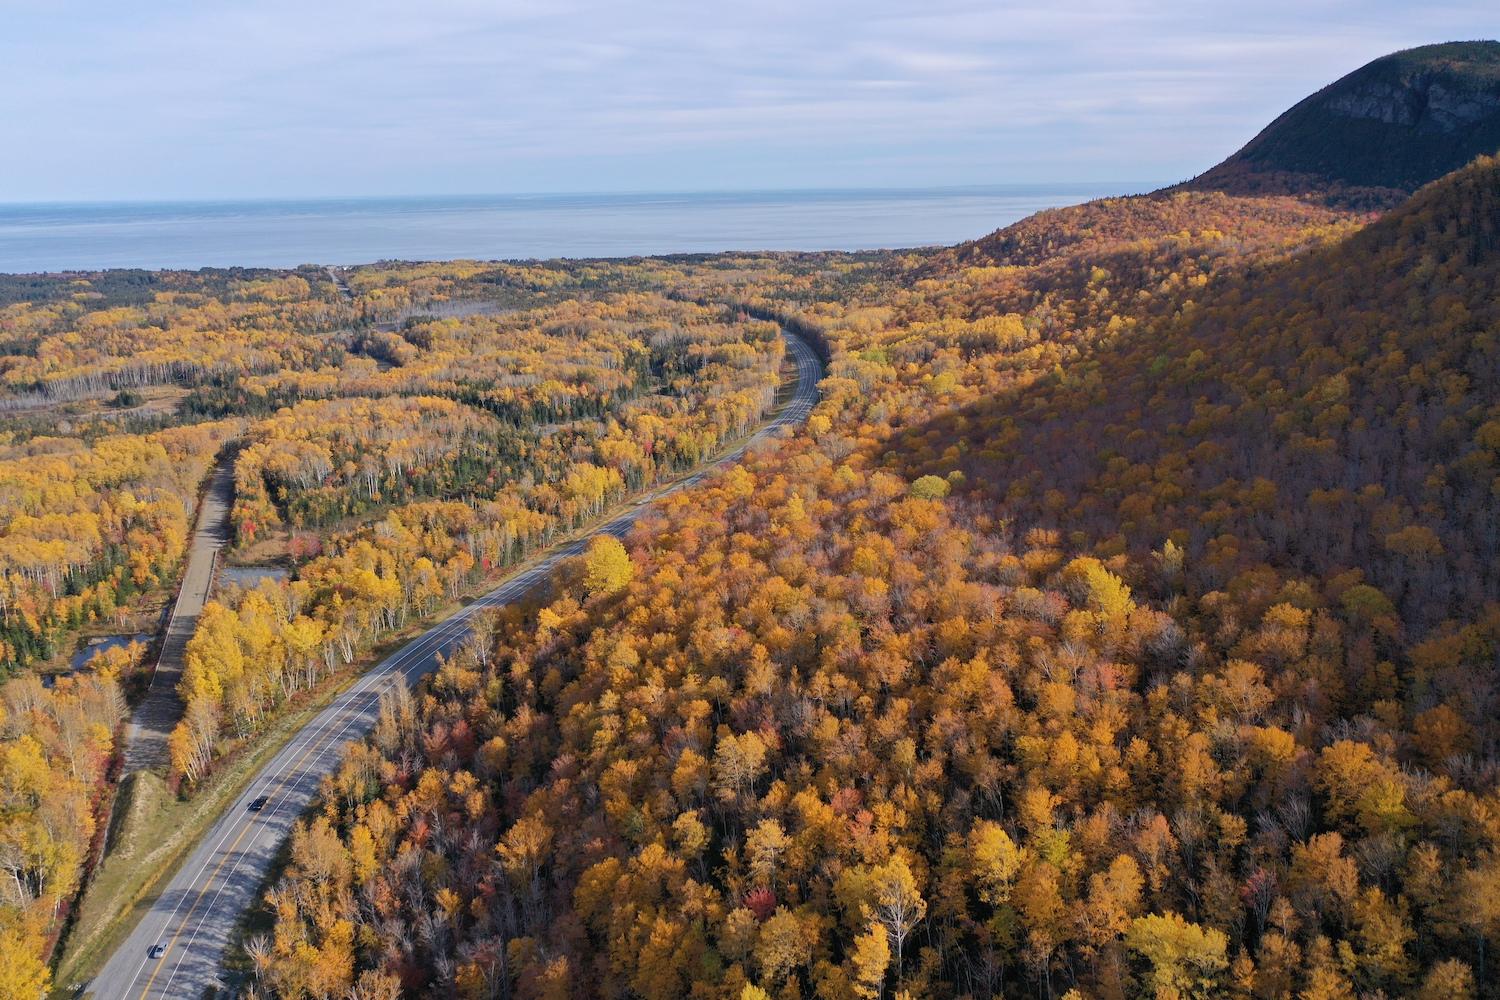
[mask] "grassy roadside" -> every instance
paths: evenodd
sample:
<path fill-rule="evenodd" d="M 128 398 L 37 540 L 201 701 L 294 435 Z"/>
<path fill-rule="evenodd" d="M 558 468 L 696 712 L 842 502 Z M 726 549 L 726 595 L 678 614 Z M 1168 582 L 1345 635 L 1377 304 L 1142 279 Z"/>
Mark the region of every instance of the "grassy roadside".
<path fill-rule="evenodd" d="M 80 903 L 79 913 L 57 965 L 53 998 L 72 996 L 72 984 L 90 979 L 180 868 L 205 831 L 243 791 L 264 764 L 289 742 L 299 729 L 360 675 L 352 670 L 275 720 L 253 747 L 216 771 L 193 798 L 183 801 L 173 794 L 159 775 L 150 771 L 134 772 L 123 780 L 106 854 Z"/>
<path fill-rule="evenodd" d="M 413 621 L 359 658 L 355 663 L 278 715 L 253 741 L 221 762 L 189 801 L 173 796 L 162 777 L 153 772 L 135 772 L 123 780 L 105 855 L 79 904 L 79 914 L 55 968 L 53 1000 L 73 997 L 72 984 L 90 980 L 162 892 L 208 829 L 268 762 L 297 735 L 300 729 L 375 663 L 550 554 L 555 549 L 594 532 L 602 524 L 700 470 L 716 464 L 756 434 L 780 413 L 796 389 L 796 376 L 782 377 L 771 412 L 747 434 L 730 442 L 695 467 L 659 481 L 621 499 L 581 525 L 555 538 L 549 545 L 440 606 L 432 615 Z"/>
<path fill-rule="evenodd" d="M 72 997 L 71 985 L 91 978 L 160 894 L 207 831 L 266 764 L 290 742 L 304 726 L 381 659 L 415 639 L 463 605 L 456 602 L 428 618 L 409 622 L 315 689 L 292 699 L 255 739 L 222 758 L 190 799 L 180 800 L 156 771 L 137 771 L 122 779 L 104 856 L 80 902 L 79 914 L 55 968 L 53 998 Z"/>

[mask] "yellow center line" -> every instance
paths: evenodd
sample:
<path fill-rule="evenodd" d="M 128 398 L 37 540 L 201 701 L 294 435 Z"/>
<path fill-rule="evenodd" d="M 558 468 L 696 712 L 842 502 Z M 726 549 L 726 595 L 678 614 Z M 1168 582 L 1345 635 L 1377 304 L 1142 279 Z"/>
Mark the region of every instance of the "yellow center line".
<path fill-rule="evenodd" d="M 218 863 L 203 885 L 189 910 L 172 936 L 163 955 L 158 959 L 152 973 L 139 996 L 143 1000 L 147 997 L 153 984 L 163 967 L 167 957 L 172 951 L 183 930 L 225 863 L 234 853 L 245 836 L 254 826 L 254 819 L 246 822 L 244 827 Z M 285 772 L 289 778 L 313 752 L 322 741 L 311 741 L 300 758 Z M 277 793 L 286 788 L 288 782 L 284 778 L 277 788 Z"/>
<path fill-rule="evenodd" d="M 157 959 L 156 966 L 140 994 L 142 1000 L 147 997 L 154 982 L 177 941 L 187 921 L 191 916 L 223 866 L 252 827 L 254 823 L 247 823 L 244 828 L 217 865 L 199 892 L 183 921 L 174 933 L 161 957 Z"/>

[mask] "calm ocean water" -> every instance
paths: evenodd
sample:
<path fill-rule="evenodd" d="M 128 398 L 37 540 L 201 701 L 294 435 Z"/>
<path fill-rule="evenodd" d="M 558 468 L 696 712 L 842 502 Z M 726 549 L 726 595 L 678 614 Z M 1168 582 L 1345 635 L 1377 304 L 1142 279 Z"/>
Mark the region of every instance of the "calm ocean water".
<path fill-rule="evenodd" d="M 769 192 L 662 195 L 561 195 L 159 203 L 0 205 L 0 272 L 26 272 L 124 267 L 293 266 L 304 263 L 351 264 L 390 259 L 610 257 L 733 250 L 850 250 L 947 244 L 977 237 L 1041 209 L 1120 192 L 1074 186 L 1038 185 L 929 190 Z"/>

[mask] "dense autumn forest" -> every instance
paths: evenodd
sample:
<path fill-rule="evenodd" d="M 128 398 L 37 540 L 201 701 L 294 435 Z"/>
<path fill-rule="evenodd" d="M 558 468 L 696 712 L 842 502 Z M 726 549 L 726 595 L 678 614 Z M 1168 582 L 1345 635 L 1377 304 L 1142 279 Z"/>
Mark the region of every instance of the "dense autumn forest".
<path fill-rule="evenodd" d="M 81 883 L 104 838 L 128 704 L 149 681 L 158 631 L 184 560 L 204 483 L 217 465 L 233 469 L 229 556 L 187 648 L 180 686 L 182 717 L 170 740 L 170 777 L 186 797 L 226 753 L 252 740 L 289 704 L 363 662 L 374 645 L 476 593 L 510 567 L 630 496 L 697 464 L 753 430 L 775 403 L 784 348 L 777 326 L 725 303 L 698 303 L 661 294 L 677 273 L 669 263 L 547 265 L 385 265 L 357 270 L 124 272 L 0 278 L 0 816 L 0 947 L 16 960 L 0 968 L 0 997 L 34 997 Z"/>
<path fill-rule="evenodd" d="M 809 432 L 677 499 L 628 539 L 629 571 L 604 579 L 582 564 L 544 605 L 504 613 L 424 687 L 389 699 L 374 735 L 350 748 L 267 898 L 275 927 L 246 942 L 263 993 L 276 996 L 649 997 L 1470 997 L 1499 995 L 1500 787 L 1496 692 L 1500 344 L 1492 292 L 1500 278 L 1500 163 L 1483 159 L 1376 220 L 1287 199 L 1186 192 L 1058 210 L 946 254 L 877 259 L 788 257 L 693 269 L 684 291 L 787 315 L 820 335 L 832 362 Z"/>
<path fill-rule="evenodd" d="M 88 640 L 138 628 L 148 637 L 180 570 L 203 483 L 216 466 L 234 469 L 228 568 L 187 647 L 170 773 L 184 797 L 298 698 L 358 669 L 382 642 L 493 584 L 506 570 L 748 434 L 773 408 L 784 377 L 782 325 L 825 355 L 822 398 L 802 431 L 773 440 L 696 488 L 662 497 L 622 543 L 602 534 L 532 603 L 487 613 L 464 647 L 419 686 L 387 695 L 373 733 L 346 746 L 238 945 L 251 997 L 794 1000 L 1032 997 L 1047 1000 L 1383 1000 L 1500 999 L 1500 213 L 1500 161 L 1484 157 L 1413 192 L 1430 156 L 1374 149 L 1344 174 L 1292 158 L 1269 132 L 1221 169 L 1181 188 L 1044 212 L 960 247 L 909 252 L 725 254 L 617 262 L 385 264 L 343 270 L 138 272 L 0 278 L 0 869 L 0 997 L 33 996 L 102 832 L 127 708 L 153 658 L 141 641 L 91 649 Z M 1370 77 L 1382 86 L 1415 73 L 1405 55 Z M 1284 120 L 1315 134 L 1317 101 Z"/>

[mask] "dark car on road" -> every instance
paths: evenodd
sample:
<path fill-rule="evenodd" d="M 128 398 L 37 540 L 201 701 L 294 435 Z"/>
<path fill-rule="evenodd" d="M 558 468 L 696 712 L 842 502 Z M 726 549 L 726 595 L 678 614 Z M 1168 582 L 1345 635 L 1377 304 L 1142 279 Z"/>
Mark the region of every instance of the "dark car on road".
<path fill-rule="evenodd" d="M 264 808 L 268 801 L 268 796 L 261 796 L 256 798 L 249 803 L 248 810 L 252 812 L 259 812 Z"/>

